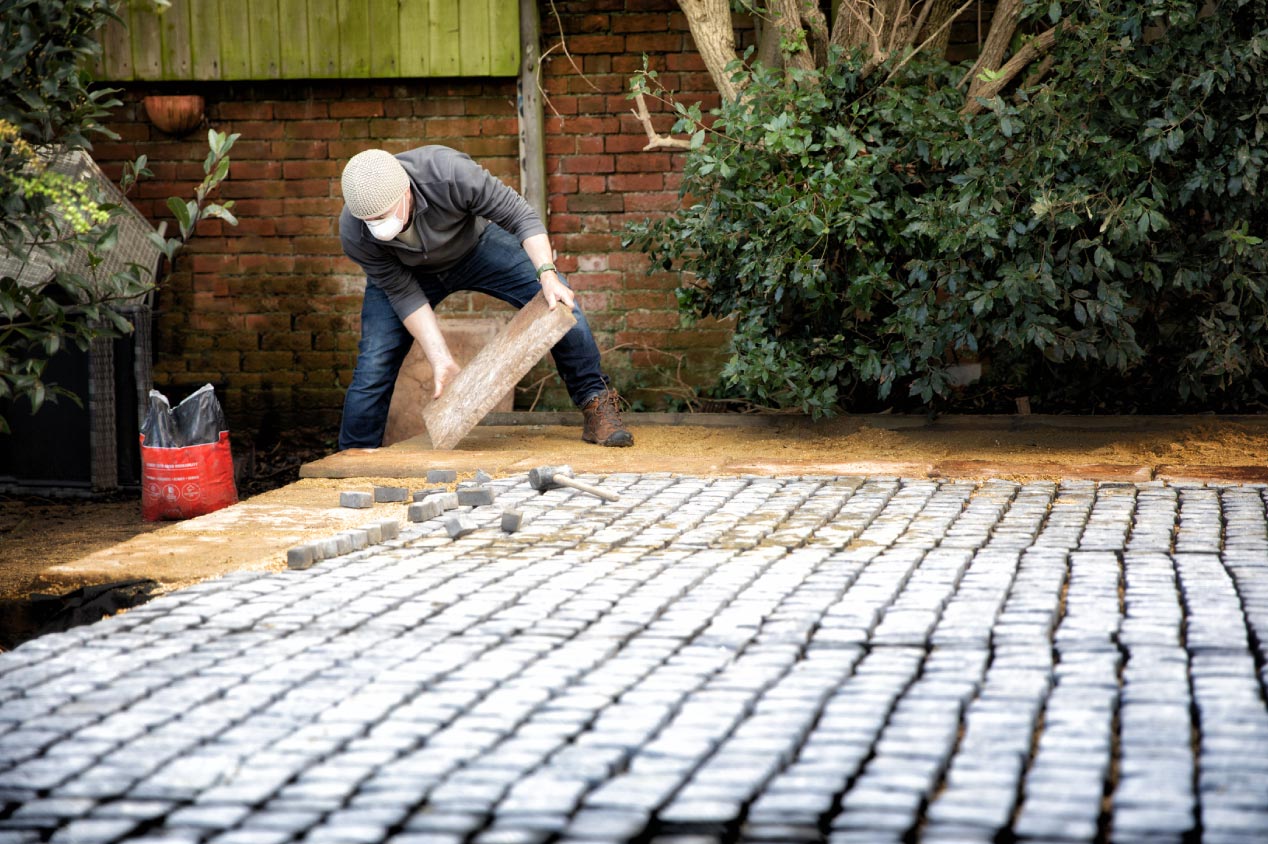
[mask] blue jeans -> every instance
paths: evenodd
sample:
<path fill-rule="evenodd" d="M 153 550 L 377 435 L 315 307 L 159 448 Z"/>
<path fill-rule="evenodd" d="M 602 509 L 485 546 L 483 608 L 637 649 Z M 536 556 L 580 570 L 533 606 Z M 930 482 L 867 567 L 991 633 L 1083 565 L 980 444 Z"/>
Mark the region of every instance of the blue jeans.
<path fill-rule="evenodd" d="M 367 283 L 363 302 L 358 356 L 352 380 L 346 394 L 339 440 L 339 449 L 378 447 L 382 442 L 396 378 L 414 340 L 391 306 L 386 294 L 374 285 Z M 521 309 L 542 289 L 532 264 L 521 245 L 510 233 L 490 222 L 476 247 L 454 267 L 441 273 L 415 273 L 417 281 L 434 308 L 451 293 L 462 290 L 483 292 Z M 578 322 L 551 350 L 555 364 L 574 404 L 580 407 L 608 388 L 608 378 L 601 372 L 599 350 L 584 315 L 577 306 L 573 312 Z"/>

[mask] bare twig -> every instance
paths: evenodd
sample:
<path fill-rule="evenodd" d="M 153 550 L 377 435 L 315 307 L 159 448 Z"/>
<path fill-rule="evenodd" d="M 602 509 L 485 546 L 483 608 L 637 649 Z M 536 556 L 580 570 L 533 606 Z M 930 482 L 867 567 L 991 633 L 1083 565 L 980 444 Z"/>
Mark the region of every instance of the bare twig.
<path fill-rule="evenodd" d="M 557 49 L 560 49 L 580 78 L 595 91 L 601 92 L 598 86 L 594 84 L 577 63 L 568 50 L 561 18 L 553 0 L 551 0 L 550 7 L 560 32 L 560 37 L 559 41 L 542 51 L 536 64 L 535 73 L 535 80 L 538 91 L 556 117 L 563 117 L 551 100 L 542 83 L 542 71 L 546 57 Z"/>
<path fill-rule="evenodd" d="M 891 80 L 901 68 L 936 39 L 940 32 L 951 25 L 956 18 L 978 0 L 966 0 L 952 15 L 928 37 L 910 52 L 897 64 L 886 78 L 885 82 Z"/>
<path fill-rule="evenodd" d="M 690 140 L 660 135 L 655 131 L 643 92 L 639 91 L 635 94 L 636 108 L 631 110 L 643 126 L 648 137 L 648 143 L 643 147 L 644 151 L 659 149 L 691 149 L 691 144 Z"/>
<path fill-rule="evenodd" d="M 1023 83 L 1023 88 L 1032 88 L 1038 85 L 1042 80 L 1050 71 L 1054 64 L 1054 60 L 1051 55 L 1047 55 L 1042 60 L 1026 78 Z"/>
<path fill-rule="evenodd" d="M 553 0 L 551 0 L 550 5 L 552 13 L 556 21 L 560 34 L 560 40 L 559 45 L 562 49 L 565 56 L 573 68 L 578 74 L 595 92 L 601 91 L 589 78 L 579 66 L 568 50 L 564 36 L 564 29 L 560 15 Z"/>

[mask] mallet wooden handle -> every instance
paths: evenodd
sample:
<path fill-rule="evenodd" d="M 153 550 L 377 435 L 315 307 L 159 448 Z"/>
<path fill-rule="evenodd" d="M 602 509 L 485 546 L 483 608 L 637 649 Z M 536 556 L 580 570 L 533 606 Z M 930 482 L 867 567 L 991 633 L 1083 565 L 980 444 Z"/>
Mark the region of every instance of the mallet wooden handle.
<path fill-rule="evenodd" d="M 553 482 L 562 486 L 567 486 L 590 494 L 611 502 L 619 501 L 619 495 L 612 492 L 572 478 L 558 474 L 553 477 Z"/>

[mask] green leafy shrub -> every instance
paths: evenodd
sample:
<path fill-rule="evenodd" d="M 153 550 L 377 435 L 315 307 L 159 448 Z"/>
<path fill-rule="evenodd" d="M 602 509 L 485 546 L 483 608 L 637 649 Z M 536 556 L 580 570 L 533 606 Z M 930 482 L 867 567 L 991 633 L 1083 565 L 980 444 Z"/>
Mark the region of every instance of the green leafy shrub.
<path fill-rule="evenodd" d="M 85 349 L 93 338 L 131 330 L 110 304 L 143 293 L 150 282 L 136 266 L 108 275 L 95 271 L 101 254 L 113 247 L 118 233 L 109 220 L 114 208 L 86 183 L 72 179 L 47 166 L 51 156 L 88 147 L 91 134 L 107 134 L 99 122 L 117 102 L 109 89 L 92 89 L 85 67 L 101 52 L 94 33 L 111 17 L 111 4 L 102 0 L 0 0 L 0 249 L 19 270 L 0 274 L 0 398 L 25 397 L 35 413 L 46 399 L 58 395 L 79 399 L 42 378 L 47 360 L 69 343 Z M 86 263 L 71 261 L 76 252 L 89 255 L 85 270 L 69 269 Z M 53 269 L 49 279 L 36 267 Z M 0 432 L 8 428 L 0 416 Z"/>
<path fill-rule="evenodd" d="M 154 288 L 153 268 L 131 264 L 110 273 L 103 269 L 104 257 L 118 245 L 117 213 L 121 210 L 92 183 L 69 177 L 48 165 L 54 157 L 89 148 L 91 136 L 112 136 L 99 122 L 118 104 L 111 89 L 95 88 L 86 70 L 101 52 L 95 33 L 113 16 L 113 0 L 0 0 L 0 255 L 7 269 L 0 270 L 0 399 L 25 398 L 33 414 L 47 399 L 63 396 L 79 403 L 83 398 L 43 379 L 48 360 L 70 344 L 86 350 L 95 338 L 118 336 L 133 329 L 116 308 Z M 202 220 L 212 216 L 236 225 L 231 202 L 215 203 L 210 196 L 229 172 L 229 152 L 238 137 L 209 130 L 205 177 L 189 200 L 173 196 L 167 201 L 179 228 L 178 237 L 167 237 L 164 225 L 151 238 L 170 264 Z M 123 192 L 149 173 L 144 156 L 123 169 Z M 0 433 L 9 427 L 0 415 Z"/>
<path fill-rule="evenodd" d="M 677 130 L 696 133 L 686 162 L 682 211 L 632 228 L 626 240 L 649 251 L 654 269 L 677 265 L 686 271 L 678 296 L 684 318 L 734 317 L 734 347 L 723 379 L 754 400 L 814 413 L 927 405 L 1012 409 L 1013 398 L 1028 395 L 1039 409 L 1245 410 L 1263 407 L 1268 344 L 1268 208 L 1261 176 L 1268 146 L 1268 0 L 1224 0 L 1207 16 L 1181 0 L 1093 0 L 1083 4 L 1030 3 L 1023 14 L 1066 23 L 1043 79 L 989 101 L 980 115 L 962 115 L 964 67 L 921 55 L 862 74 L 859 57 L 837 54 L 823 70 L 786 72 L 736 66 L 745 95 L 721 108 L 707 133 L 694 110 L 680 106 Z M 984 381 L 969 389 L 954 387 L 949 368 L 968 355 L 988 363 Z"/>

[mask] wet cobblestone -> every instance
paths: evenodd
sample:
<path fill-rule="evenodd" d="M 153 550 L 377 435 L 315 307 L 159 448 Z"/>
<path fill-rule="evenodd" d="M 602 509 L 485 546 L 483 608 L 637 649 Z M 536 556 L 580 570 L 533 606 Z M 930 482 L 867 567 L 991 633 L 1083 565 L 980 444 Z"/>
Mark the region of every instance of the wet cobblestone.
<path fill-rule="evenodd" d="M 1254 842 L 1268 840 L 1268 528 L 1264 487 L 1199 484 L 902 480 L 898 478 L 705 478 L 624 474 L 592 479 L 622 496 L 615 504 L 567 489 L 536 493 L 523 478 L 490 481 L 483 500 L 406 519 L 393 539 L 360 530 L 329 538 L 338 554 L 299 571 L 236 574 L 167 595 L 110 620 L 38 639 L 0 657 L 0 843 L 148 841 L 228 844 L 402 842 L 439 844 L 970 841 Z M 523 514 L 516 532 L 502 530 L 507 510 Z M 464 531 L 445 530 L 450 516 L 462 517 Z"/>

